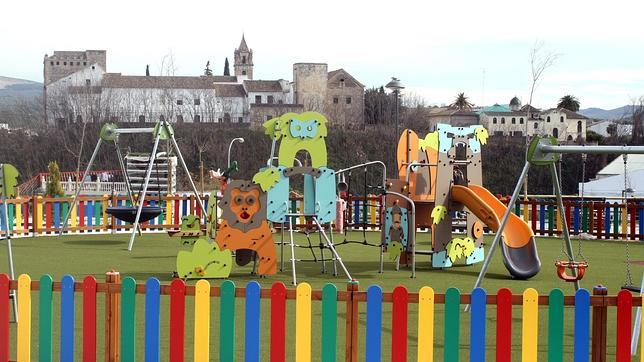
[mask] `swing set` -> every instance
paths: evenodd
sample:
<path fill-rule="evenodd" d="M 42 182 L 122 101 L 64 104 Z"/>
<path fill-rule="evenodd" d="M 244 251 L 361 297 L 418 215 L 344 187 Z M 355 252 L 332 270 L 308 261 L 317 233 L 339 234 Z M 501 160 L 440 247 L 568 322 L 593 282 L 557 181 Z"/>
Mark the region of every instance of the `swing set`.
<path fill-rule="evenodd" d="M 118 128 L 114 123 L 106 123 L 101 129 L 97 143 L 70 206 L 65 215 L 63 224 L 60 231 L 59 236 L 65 231 L 72 211 L 77 204 L 77 200 L 101 146 L 102 142 L 113 142 L 115 147 L 119 163 L 125 179 L 127 193 L 131 206 L 113 206 L 106 209 L 107 213 L 123 221 L 134 224 L 128 246 L 128 251 L 132 250 L 137 231 L 141 233 L 140 223 L 147 221 L 163 213 L 163 208 L 159 206 L 149 206 L 145 203 L 152 171 L 157 157 L 157 151 L 161 140 L 166 141 L 168 150 L 172 150 L 176 155 L 186 175 L 198 205 L 204 215 L 208 214 L 206 210 L 181 153 L 175 138 L 173 127 L 165 120 L 161 120 L 152 128 Z M 148 163 L 138 197 L 134 198 L 131 187 L 131 183 L 121 153 L 119 145 L 119 137 L 125 134 L 153 134 L 154 141 L 150 155 L 147 159 Z M 158 201 L 161 202 L 161 191 L 158 189 Z M 156 168 L 156 174 L 158 182 L 159 170 Z"/>

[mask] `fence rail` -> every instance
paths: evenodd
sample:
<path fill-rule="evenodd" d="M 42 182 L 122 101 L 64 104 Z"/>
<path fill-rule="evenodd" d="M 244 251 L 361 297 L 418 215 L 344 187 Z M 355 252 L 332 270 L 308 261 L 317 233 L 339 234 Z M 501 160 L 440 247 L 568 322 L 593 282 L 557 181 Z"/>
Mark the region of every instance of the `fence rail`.
<path fill-rule="evenodd" d="M 603 201 L 587 201 L 582 204 L 579 200 L 565 200 L 564 205 L 564 212 L 571 234 L 587 233 L 601 239 L 617 239 L 644 240 L 644 202 L 630 200 L 626 203 L 611 203 Z M 58 232 L 64 216 L 70 205 L 72 198 L 56 198 L 37 196 L 27 196 L 7 200 L 10 228 L 18 236 L 49 234 Z M 84 196 L 79 198 L 79 206 L 72 211 L 68 232 L 126 232 L 132 227 L 108 215 L 105 210 L 110 206 L 126 206 L 131 204 L 125 196 L 114 195 Z M 531 226 L 537 236 L 559 236 L 563 230 L 555 200 L 544 199 L 519 200 L 514 206 L 514 213 Z M 371 195 L 366 197 L 352 195 L 344 199 L 347 206 L 342 210 L 338 206 L 338 220 L 342 220 L 343 228 L 349 230 L 379 230 L 383 208 L 380 197 Z M 197 214 L 205 224 L 205 217 L 197 206 L 196 197 L 188 195 L 164 195 L 160 200 L 153 195 L 146 200 L 147 205 L 161 205 L 165 209 L 162 215 L 142 225 L 143 231 L 174 229 L 179 227 L 183 216 L 190 214 Z M 303 201 L 301 197 L 291 198 L 291 212 L 303 209 Z M 294 224 L 300 226 L 311 226 L 304 216 L 293 218 Z M 4 217 L 0 217 L 0 236 L 5 229 Z M 208 207 L 211 198 L 207 195 L 203 195 L 205 206 Z M 457 223 L 453 227 L 458 230 L 464 230 L 465 226 Z M 4 208 L 0 206 L 0 216 L 3 216 Z"/>
<path fill-rule="evenodd" d="M 38 328 L 39 361 L 51 361 L 53 357 L 52 323 L 60 322 L 59 360 L 72 361 L 77 349 L 82 350 L 82 361 L 96 361 L 99 352 L 96 347 L 98 310 L 97 295 L 104 294 L 105 361 L 135 361 L 138 353 L 145 355 L 145 361 L 159 361 L 161 355 L 168 355 L 170 361 L 183 361 L 185 357 L 185 332 L 194 333 L 193 349 L 195 361 L 234 361 L 237 336 L 243 339 L 243 350 L 246 361 L 259 361 L 261 355 L 270 355 L 270 361 L 284 361 L 292 352 L 296 361 L 309 361 L 313 358 L 333 362 L 344 346 L 346 361 L 357 361 L 360 354 L 368 361 L 381 361 L 383 328 L 391 328 L 391 355 L 393 361 L 407 361 L 410 346 L 416 345 L 419 361 L 433 361 L 436 336 L 443 334 L 444 361 L 459 361 L 462 347 L 469 347 L 470 361 L 485 361 L 486 335 L 494 332 L 497 360 L 511 361 L 512 338 L 520 338 L 522 361 L 537 361 L 538 329 L 548 327 L 548 361 L 564 361 L 564 307 L 573 307 L 573 353 L 575 361 L 606 361 L 607 312 L 610 307 L 616 309 L 616 333 L 614 337 L 617 361 L 630 361 L 630 346 L 633 308 L 642 305 L 642 297 L 633 297 L 629 291 L 621 291 L 615 296 L 608 296 L 604 287 L 595 287 L 592 295 L 582 288 L 572 296 L 566 296 L 556 288 L 546 296 L 529 287 L 520 295 L 513 295 L 509 289 L 502 288 L 495 294 L 489 295 L 479 287 L 470 294 L 463 294 L 451 287 L 443 294 L 435 293 L 431 287 L 423 287 L 417 292 L 410 292 L 403 285 L 385 293 L 375 284 L 360 292 L 357 282 L 349 282 L 345 292 L 328 283 L 320 290 L 314 290 L 306 283 L 299 284 L 296 289 L 288 289 L 278 281 L 269 288 L 262 288 L 255 280 L 240 288 L 228 279 L 215 286 L 204 280 L 188 286 L 179 278 L 164 286 L 154 277 L 141 284 L 129 277 L 122 280 L 117 272 L 108 272 L 105 283 L 98 283 L 92 275 L 79 282 L 67 275 L 55 283 L 48 274 L 33 282 L 26 273 L 11 281 L 6 274 L 0 274 L 0 362 L 7 362 L 10 357 L 10 290 L 17 290 L 18 317 L 15 349 L 18 361 L 31 360 L 31 296 L 38 292 Z M 210 335 L 216 333 L 210 324 L 211 312 L 210 304 L 213 297 L 219 299 L 219 351 L 210 351 Z M 76 294 L 82 294 L 81 333 L 82 347 L 74 346 L 75 323 L 74 306 Z M 469 340 L 465 341 L 460 337 L 461 319 L 464 304 L 471 304 Z M 295 315 L 294 329 L 295 343 L 292 351 L 287 348 L 287 312 Z M 244 326 L 240 334 L 235 329 L 236 319 L 242 316 L 235 313 L 237 298 L 244 300 Z M 513 306 L 521 306 L 521 334 L 512 334 Z M 160 319 L 169 317 L 168 340 L 162 343 L 160 336 Z M 320 330 L 321 349 L 312 351 L 312 333 Z M 417 321 L 418 329 L 415 340 L 409 337 L 409 320 Z M 541 326 L 539 320 L 540 306 L 548 311 L 547 326 Z M 60 300 L 59 321 L 54 321 L 53 306 L 55 300 Z M 341 318 L 346 321 L 344 343 L 338 336 Z M 260 354 L 262 338 L 269 338 L 269 351 Z M 312 313 L 312 302 L 321 302 L 321 315 Z M 143 326 L 136 326 L 137 312 L 143 312 L 145 319 Z M 167 310 L 161 307 L 161 295 L 170 298 Z M 338 313 L 339 302 L 346 304 L 344 319 Z M 439 313 L 445 313 L 442 327 L 434 321 Z M 383 303 L 391 304 L 391 314 L 383 313 Z M 137 295 L 144 296 L 145 303 L 136 307 Z M 270 307 L 261 308 L 260 299 L 270 300 Z M 409 304 L 417 304 L 417 313 L 409 313 Z M 365 335 L 365 346 L 359 346 L 359 335 Z M 495 309 L 495 318 L 488 318 L 489 307 Z M 144 340 L 143 345 L 136 345 L 137 335 Z M 295 300 L 295 305 L 288 308 L 286 300 Z M 185 331 L 188 320 L 194 331 Z M 188 296 L 194 309 L 186 308 Z M 60 298 L 52 298 L 54 292 L 60 293 Z M 259 318 L 267 312 L 269 318 Z"/>

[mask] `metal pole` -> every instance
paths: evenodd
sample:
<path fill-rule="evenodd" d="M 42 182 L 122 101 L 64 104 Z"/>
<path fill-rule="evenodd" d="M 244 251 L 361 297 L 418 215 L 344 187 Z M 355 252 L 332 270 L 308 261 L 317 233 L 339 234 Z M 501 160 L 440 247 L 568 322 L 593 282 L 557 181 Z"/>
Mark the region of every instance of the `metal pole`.
<path fill-rule="evenodd" d="M 2 191 L 2 202 L 4 210 L 5 238 L 7 242 L 7 249 L 9 269 L 10 279 L 15 280 L 14 268 L 12 252 L 11 234 L 9 226 L 8 211 L 7 200 L 6 196 L 10 190 L 7 190 L 4 175 L 4 165 L 0 163 L 0 172 L 2 177 L 3 183 L 0 188 Z M 10 294 L 13 296 L 13 309 L 14 321 L 18 322 L 16 293 L 13 289 Z"/>
<path fill-rule="evenodd" d="M 72 202 L 65 215 L 63 224 L 59 232 L 59 237 L 65 231 L 68 221 L 70 215 L 72 211 L 76 205 L 76 201 L 85 183 L 85 180 L 98 153 L 100 146 L 102 142 L 102 138 L 99 138 L 89 162 L 76 191 Z"/>
<path fill-rule="evenodd" d="M 135 205 L 135 201 L 132 193 L 130 181 L 127 172 L 120 149 L 118 142 L 118 136 L 114 138 L 114 142 L 118 158 L 122 173 L 123 173 L 126 186 L 126 191 L 128 195 L 131 205 Z M 140 225 L 137 225 L 138 232 L 140 237 L 142 235 L 142 231 Z"/>
<path fill-rule="evenodd" d="M 386 186 L 386 168 L 387 170 L 385 163 L 381 161 L 371 161 L 369 162 L 368 162 L 352 166 L 347 168 L 341 169 L 335 172 L 336 176 L 343 173 L 350 171 L 354 169 L 363 167 L 374 164 L 378 164 L 382 166 L 383 170 L 382 186 Z"/>
<path fill-rule="evenodd" d="M 544 153 L 575 153 L 598 154 L 644 154 L 644 146 L 588 146 L 584 145 L 580 146 L 572 145 L 551 145 L 539 144 L 536 149 Z"/>
<path fill-rule="evenodd" d="M 117 128 L 112 131 L 116 134 L 133 134 L 150 133 L 154 133 L 155 129 L 156 128 Z"/>
<path fill-rule="evenodd" d="M 332 253 L 335 258 L 335 260 L 339 262 L 339 263 L 346 275 L 349 281 L 353 280 L 348 270 L 342 261 L 341 257 L 340 257 L 335 248 L 332 242 L 328 237 L 324 231 L 324 230 L 316 216 L 312 216 L 312 220 L 314 221 L 317 226 L 319 231 L 321 231 L 322 235 L 326 241 L 328 246 Z"/>
<path fill-rule="evenodd" d="M 473 289 L 480 287 L 482 281 L 488 268 L 497 245 L 501 242 L 503 231 L 512 212 L 512 207 L 516 202 L 518 198 L 524 181 L 528 173 L 530 167 L 530 163 L 526 162 L 521 173 L 516 185 L 510 201 L 505 211 L 498 230 L 496 232 L 492 243 L 484 261 L 482 268 L 478 276 Z M 465 311 L 469 310 L 469 305 L 465 307 Z"/>
<path fill-rule="evenodd" d="M 634 326 L 633 325 L 633 330 L 631 340 L 631 356 L 635 356 L 637 352 L 638 343 L 640 334 L 640 330 L 642 314 L 642 308 L 641 306 L 637 308 Z M 644 296 L 644 273 L 642 279 L 640 286 L 640 296 Z"/>
<path fill-rule="evenodd" d="M 235 141 L 240 141 L 242 144 L 244 140 L 243 138 L 234 138 L 230 143 L 228 149 L 227 167 L 230 168 L 231 160 L 231 152 L 232 146 Z"/>
<path fill-rule="evenodd" d="M 555 186 L 555 195 L 556 195 L 559 212 L 559 216 L 561 220 L 562 224 L 562 229 L 564 240 L 566 246 L 568 257 L 571 258 L 571 261 L 574 261 L 574 257 L 573 250 L 570 239 L 569 231 L 566 218 L 564 214 L 565 211 L 562 198 L 561 189 L 559 185 L 559 177 L 558 177 L 556 165 L 553 162 L 550 166 L 553 179 L 553 182 Z M 579 279 L 574 282 L 575 290 L 579 290 L 580 286 Z M 576 270 L 572 268 L 572 272 L 576 277 Z"/>
<path fill-rule="evenodd" d="M 154 164 L 161 133 L 159 132 L 156 136 L 152 152 L 149 158 L 148 169 L 147 169 L 143 187 L 140 198 L 139 197 L 137 211 L 135 219 L 133 226 L 134 226 L 130 239 L 128 246 L 128 251 L 132 250 L 137 228 L 139 225 L 140 216 L 143 208 L 146 194 L 149 183 L 149 181 Z"/>
<path fill-rule="evenodd" d="M 179 160 L 188 178 L 190 185 L 195 196 L 197 200 L 199 206 L 203 213 L 203 216 L 207 214 L 201 198 L 195 185 L 193 181 L 188 168 L 183 158 L 173 133 L 170 138 L 173 146 L 177 154 Z"/>
<path fill-rule="evenodd" d="M 290 246 L 291 252 L 291 261 L 292 271 L 293 285 L 297 285 L 296 274 L 296 267 L 295 263 L 296 263 L 294 247 L 294 239 L 293 230 L 292 219 L 294 219 L 290 216 L 286 216 L 288 217 L 289 225 Z"/>
<path fill-rule="evenodd" d="M 395 125 L 396 129 L 395 137 L 399 137 L 399 114 L 398 103 L 399 99 L 398 94 L 398 90 L 394 90 L 395 100 Z M 395 175 L 398 179 L 399 175 L 398 167 L 396 167 L 395 170 Z"/>

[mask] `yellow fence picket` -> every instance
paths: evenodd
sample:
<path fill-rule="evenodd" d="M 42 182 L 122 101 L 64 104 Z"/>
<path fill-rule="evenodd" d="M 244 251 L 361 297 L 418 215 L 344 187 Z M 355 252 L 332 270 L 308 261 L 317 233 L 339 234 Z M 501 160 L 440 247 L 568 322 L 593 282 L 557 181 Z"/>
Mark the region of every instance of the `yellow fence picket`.
<path fill-rule="evenodd" d="M 198 362 L 202 361 L 207 362 L 209 361 L 209 346 L 210 308 L 210 283 L 206 280 L 199 280 L 195 285 L 195 314 L 194 337 L 194 361 Z"/>
<path fill-rule="evenodd" d="M 296 334 L 295 338 L 296 358 L 296 362 L 311 362 L 311 286 L 307 283 L 300 283 L 296 289 Z"/>
<path fill-rule="evenodd" d="M 523 294 L 523 309 L 522 342 L 522 362 L 537 362 L 538 331 L 538 292 L 533 288 L 527 288 Z"/>
<path fill-rule="evenodd" d="M 18 279 L 18 293 L 17 291 L 18 309 L 17 338 L 17 362 L 31 362 L 31 357 L 30 353 L 31 347 L 30 339 L 31 337 L 31 280 L 28 274 L 21 274 Z"/>
<path fill-rule="evenodd" d="M 418 317 L 418 362 L 432 362 L 433 360 L 434 319 L 434 291 L 431 287 L 425 286 L 420 289 L 419 294 Z"/>

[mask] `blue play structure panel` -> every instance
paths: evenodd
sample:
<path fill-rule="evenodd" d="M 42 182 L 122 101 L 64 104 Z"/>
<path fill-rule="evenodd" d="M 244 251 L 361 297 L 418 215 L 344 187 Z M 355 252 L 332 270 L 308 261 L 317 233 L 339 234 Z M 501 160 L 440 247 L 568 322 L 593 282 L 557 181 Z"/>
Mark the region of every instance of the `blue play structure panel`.
<path fill-rule="evenodd" d="M 450 134 L 454 136 L 467 136 L 474 135 L 476 128 L 481 126 L 458 127 L 454 127 L 450 125 L 446 124 L 438 124 L 437 129 L 439 136 L 439 152 L 443 153 L 447 153 L 452 147 L 453 138 L 449 136 Z M 467 141 L 473 153 L 480 153 L 481 149 L 480 143 L 475 138 L 471 138 Z"/>
<path fill-rule="evenodd" d="M 336 217 L 336 188 L 335 171 L 325 167 L 320 167 L 321 175 L 315 179 L 315 203 L 317 216 L 320 223 L 326 223 L 334 221 Z"/>
<path fill-rule="evenodd" d="M 309 174 L 303 174 L 304 192 L 304 213 L 309 214 L 315 214 L 315 181 L 313 176 Z"/>
<path fill-rule="evenodd" d="M 385 233 L 385 237 L 384 244 L 388 246 L 391 241 L 389 231 L 393 226 L 392 207 L 388 207 L 385 213 L 385 223 L 384 227 Z M 406 248 L 408 244 L 408 210 L 405 208 L 400 208 L 401 212 L 401 225 L 403 232 L 403 240 L 401 240 L 401 244 Z"/>
<path fill-rule="evenodd" d="M 444 268 L 451 267 L 452 263 L 448 256 L 446 251 L 440 251 L 442 252 L 434 253 L 432 256 L 432 267 L 437 268 Z"/>
<path fill-rule="evenodd" d="M 469 265 L 480 262 L 484 260 L 484 249 L 481 245 L 480 247 L 476 247 L 472 254 L 466 258 L 466 264 Z"/>
<path fill-rule="evenodd" d="M 279 181 L 267 192 L 267 220 L 274 222 L 282 222 L 286 220 L 285 217 L 289 210 L 289 178 L 284 175 L 283 171 L 287 168 L 283 166 L 277 166 L 280 177 Z"/>

